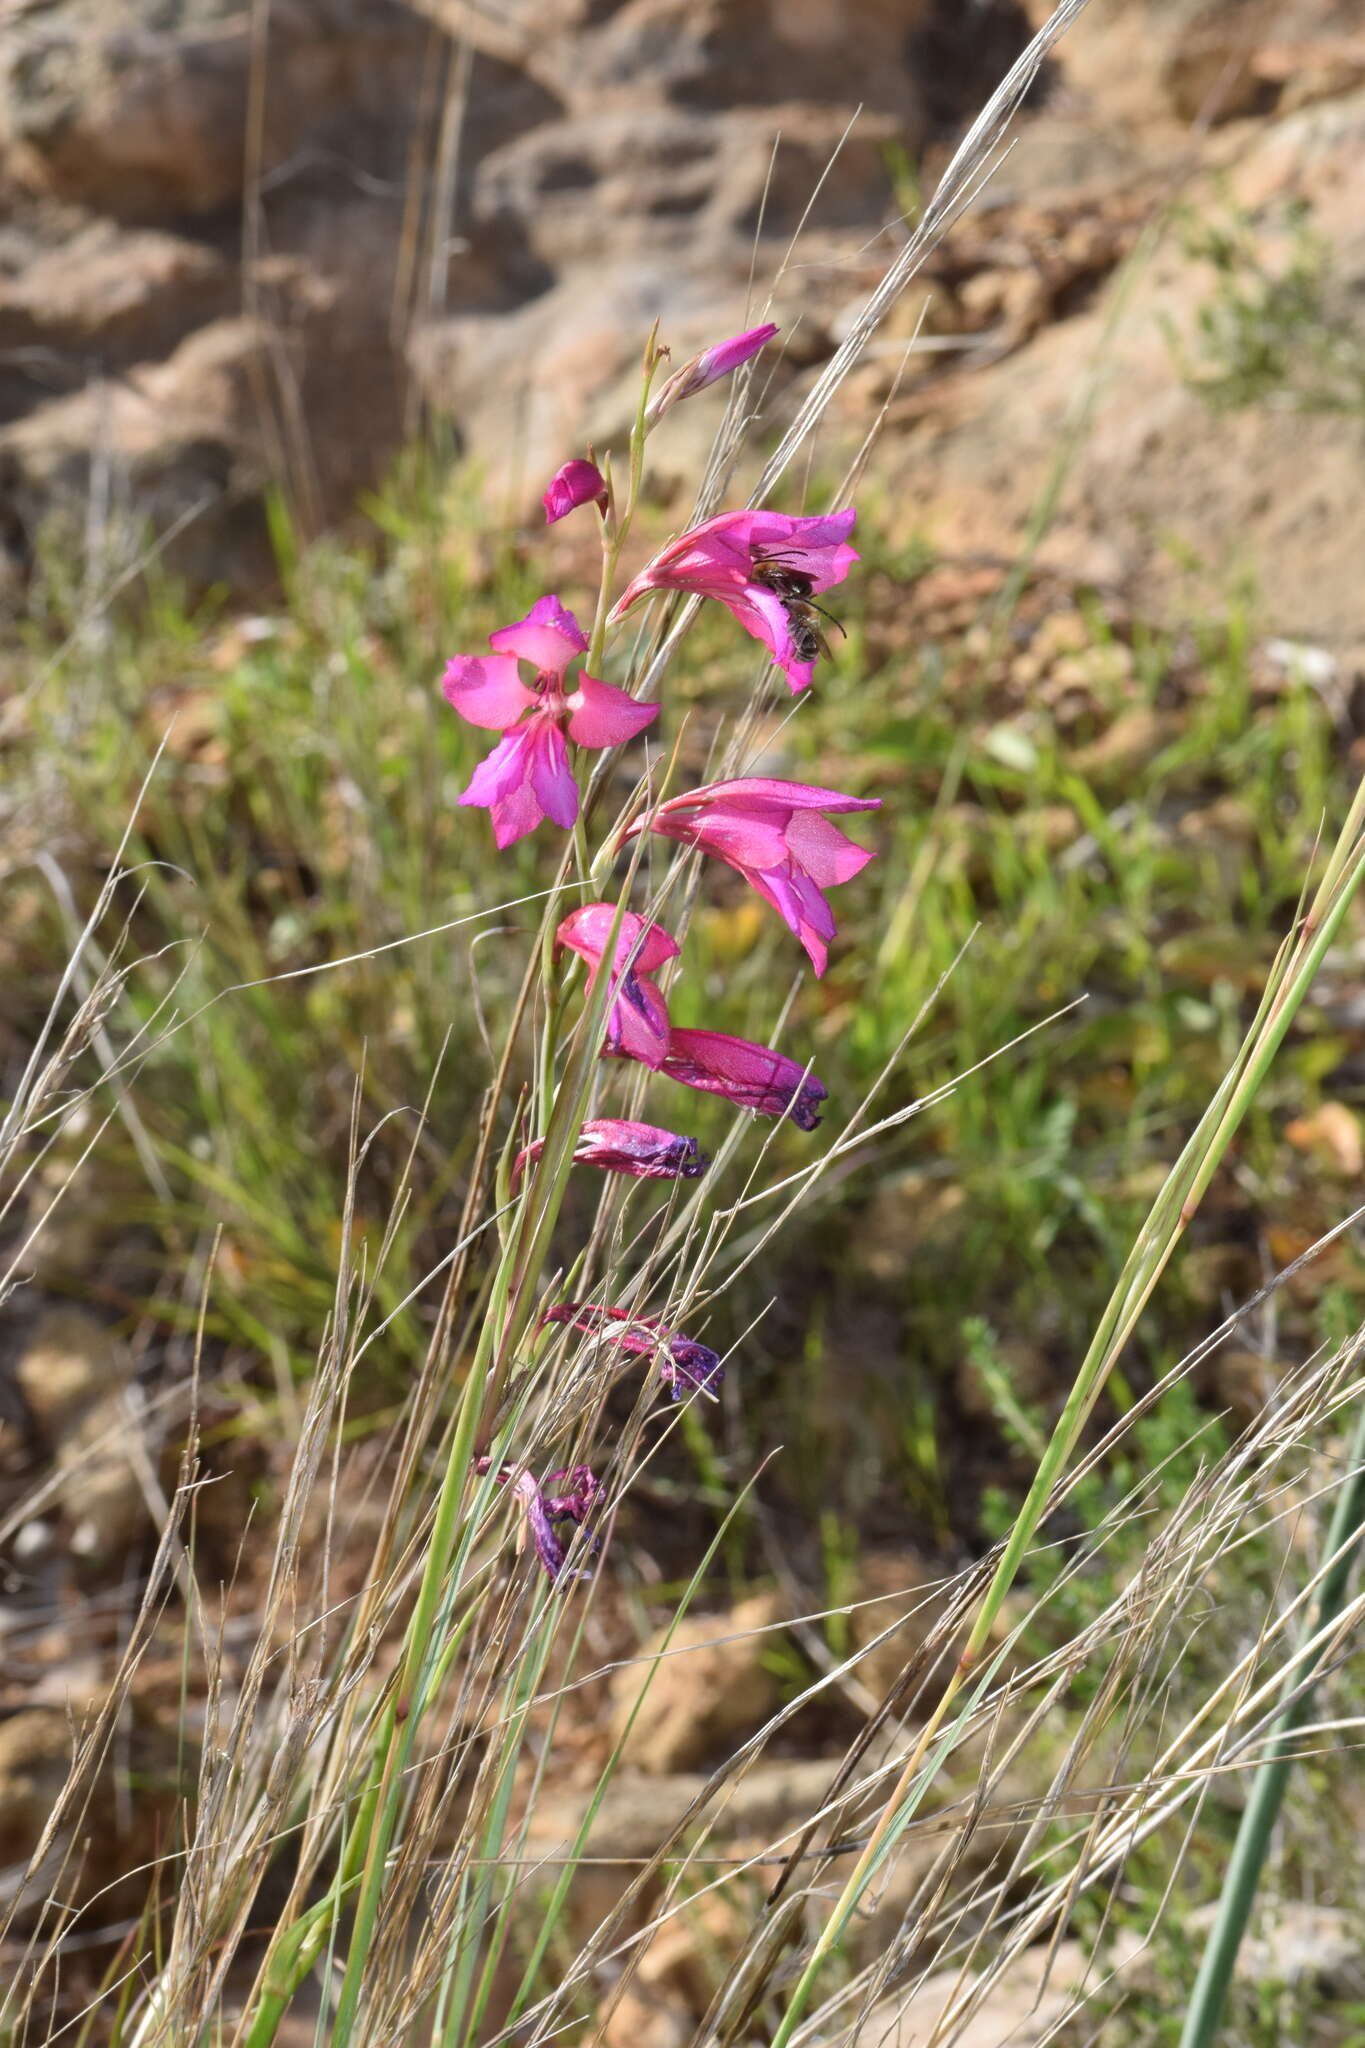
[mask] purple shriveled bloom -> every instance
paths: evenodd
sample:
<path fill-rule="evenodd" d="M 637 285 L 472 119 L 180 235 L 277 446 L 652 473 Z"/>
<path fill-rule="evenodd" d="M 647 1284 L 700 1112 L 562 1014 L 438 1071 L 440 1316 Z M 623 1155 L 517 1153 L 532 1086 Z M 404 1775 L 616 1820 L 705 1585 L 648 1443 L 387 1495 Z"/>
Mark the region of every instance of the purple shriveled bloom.
<path fill-rule="evenodd" d="M 702 351 L 670 376 L 650 403 L 646 413 L 646 423 L 652 426 L 673 405 L 691 396 L 727 375 L 757 354 L 779 331 L 776 324 L 768 323 L 742 333 Z"/>
<path fill-rule="evenodd" d="M 676 1402 L 687 1391 L 711 1392 L 723 1376 L 719 1355 L 701 1343 L 665 1329 L 658 1318 L 638 1316 L 618 1307 L 571 1301 L 543 1313 L 541 1323 L 561 1323 L 585 1333 L 597 1333 L 626 1352 L 638 1356 L 658 1356 L 660 1377 Z"/>
<path fill-rule="evenodd" d="M 775 909 L 802 942 L 818 975 L 823 975 L 836 926 L 823 890 L 854 877 L 875 856 L 852 841 L 820 813 L 865 811 L 880 808 L 880 800 L 855 798 L 830 789 L 769 778 L 742 778 L 709 785 L 668 800 L 652 813 L 633 822 L 625 837 L 632 837 L 646 827 L 682 843 L 695 846 L 736 868 Z"/>
<path fill-rule="evenodd" d="M 702 1030 L 673 1029 L 670 1035 L 662 1072 L 685 1085 L 724 1096 L 737 1105 L 760 1114 L 789 1117 L 801 1130 L 814 1130 L 819 1122 L 818 1110 L 829 1094 L 823 1084 L 800 1064 L 771 1049 L 730 1035 Z"/>
<path fill-rule="evenodd" d="M 541 1484 L 527 1469 L 504 1465 L 494 1474 L 498 1485 L 510 1485 L 522 1501 L 531 1538 L 541 1565 L 552 1581 L 561 1577 L 567 1552 L 554 1527 L 555 1522 L 569 1520 L 581 1527 L 604 1491 L 589 1467 L 581 1466 L 554 1472 Z M 485 1455 L 475 1459 L 475 1471 L 482 1476 L 491 1471 L 491 1462 Z M 550 1489 L 567 1481 L 569 1490 L 554 1495 Z M 584 1570 L 571 1576 L 588 1579 L 590 1574 Z"/>
<path fill-rule="evenodd" d="M 677 943 L 663 928 L 629 911 L 621 914 L 612 979 L 614 995 L 608 1011 L 605 1050 L 637 1060 L 656 1070 L 662 1065 L 670 1023 L 665 1000 L 652 977 L 659 967 L 680 953 Z M 616 906 L 608 902 L 583 906 L 560 922 L 555 943 L 579 954 L 589 966 L 589 989 L 595 980 L 617 916 Z"/>
<path fill-rule="evenodd" d="M 543 501 L 547 523 L 554 523 L 585 503 L 595 502 L 604 515 L 608 504 L 608 490 L 605 480 L 593 462 L 579 458 L 566 462 L 556 473 L 543 495 Z"/>
<path fill-rule="evenodd" d="M 810 684 L 815 660 L 802 652 L 806 636 L 795 636 L 789 608 L 795 596 L 810 597 L 843 580 L 858 557 L 847 541 L 857 518 L 853 507 L 838 513 L 819 516 L 791 516 L 763 509 L 721 513 L 670 543 L 632 580 L 609 616 L 615 622 L 635 602 L 655 589 L 675 589 L 715 599 L 727 606 L 747 632 L 764 644 L 796 693 Z M 791 588 L 786 596 L 773 584 L 776 577 Z"/>
<path fill-rule="evenodd" d="M 573 1156 L 573 1161 L 638 1178 L 699 1179 L 711 1162 L 699 1149 L 695 1139 L 638 1122 L 605 1118 L 584 1123 Z M 511 1184 L 515 1190 L 527 1165 L 537 1162 L 546 1142 L 539 1138 L 519 1153 L 512 1167 Z"/>
<path fill-rule="evenodd" d="M 504 733 L 499 744 L 476 771 L 459 802 L 489 807 L 497 846 L 504 848 L 535 828 L 547 816 L 567 830 L 578 816 L 579 792 L 568 762 L 567 738 L 592 749 L 619 744 L 637 735 L 657 714 L 659 705 L 636 702 L 622 690 L 580 672 L 572 689 L 564 687 L 569 666 L 589 645 L 574 616 L 551 594 L 538 599 L 526 619 L 490 634 L 491 656 L 457 656 L 448 663 L 441 688 L 454 709 L 472 725 Z M 520 662 L 536 671 L 533 686 L 521 681 Z"/>

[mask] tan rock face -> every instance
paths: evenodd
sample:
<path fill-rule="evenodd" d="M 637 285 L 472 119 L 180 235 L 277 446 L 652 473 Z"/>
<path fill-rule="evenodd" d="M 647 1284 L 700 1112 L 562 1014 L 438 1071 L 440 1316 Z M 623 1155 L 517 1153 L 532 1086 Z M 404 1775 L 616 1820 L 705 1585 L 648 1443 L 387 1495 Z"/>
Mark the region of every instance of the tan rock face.
<path fill-rule="evenodd" d="M 413 393 L 450 418 L 496 478 L 502 504 L 515 448 L 528 501 L 593 422 L 613 422 L 644 331 L 660 315 L 679 355 L 734 327 L 748 292 L 756 236 L 758 289 L 777 266 L 817 184 L 814 230 L 863 240 L 889 216 L 888 148 L 917 152 L 926 134 L 924 36 L 942 11 L 926 0 L 520 0 L 494 9 L 453 0 L 277 0 L 260 12 L 224 0 L 17 0 L 0 47 L 0 188 L 9 218 L 0 238 L 0 511 L 19 557 L 55 508 L 78 529 L 96 483 L 112 510 L 99 535 L 111 572 L 138 556 L 150 530 L 169 539 L 169 567 L 193 580 L 250 584 L 269 566 L 260 496 L 268 481 L 282 485 L 305 532 L 345 513 L 411 427 Z"/>
<path fill-rule="evenodd" d="M 683 1620 L 666 1643 L 663 1630 L 642 1649 L 640 1660 L 615 1674 L 611 1683 L 613 1733 L 624 1742 L 623 1761 L 635 1769 L 660 1773 L 676 1772 L 724 1754 L 760 1726 L 778 1703 L 777 1680 L 763 1663 L 767 1631 L 780 1615 L 780 1603 L 774 1594 L 756 1594 L 724 1615 Z"/>
<path fill-rule="evenodd" d="M 0 588 L 19 586 L 44 521 L 59 511 L 77 536 L 94 531 L 111 579 L 159 535 L 172 570 L 195 582 L 257 583 L 271 568 L 261 493 L 280 485 L 305 533 L 345 515 L 425 409 L 447 420 L 487 473 L 498 507 L 533 507 L 546 475 L 589 436 L 605 443 L 628 424 L 640 337 L 658 316 L 677 360 L 732 327 L 774 287 L 787 350 L 769 393 L 779 419 L 901 246 L 907 165 L 932 180 L 936 150 L 976 111 L 1047 6 L 1037 0 L 502 0 L 278 0 L 256 13 L 233 0 L 15 0 L 0 45 L 0 491 Z M 1128 581 L 1149 610 L 1256 578 L 1275 628 L 1344 646 L 1360 641 L 1360 420 L 1308 416 L 1274 404 L 1220 417 L 1182 383 L 1167 338 L 1197 323 L 1210 278 L 1170 234 L 1115 326 L 1105 284 L 1178 184 L 1197 208 L 1232 198 L 1252 210 L 1256 248 L 1273 258 L 1287 201 L 1306 201 L 1345 307 L 1365 276 L 1362 191 L 1365 49 L 1353 0 L 1116 0 L 1085 11 L 1055 55 L 1008 157 L 845 386 L 844 430 L 861 440 L 921 316 L 942 350 L 908 378 L 878 456 L 921 533 L 948 549 L 1013 554 L 1081 412 L 1087 412 L 1042 555 L 1089 579 Z M 718 401 L 704 399 L 660 433 L 658 475 L 684 490 L 703 464 Z"/>
<path fill-rule="evenodd" d="M 1316 645 L 1350 649 L 1365 637 L 1358 567 L 1365 541 L 1365 503 L 1359 490 L 1365 422 L 1348 414 L 1314 413 L 1285 399 L 1218 412 L 1182 377 L 1170 336 L 1193 336 L 1215 283 L 1209 265 L 1185 251 L 1172 231 L 1117 309 L 1108 293 L 1075 317 L 1055 321 L 1010 358 L 953 379 L 933 411 L 907 408 L 903 448 L 893 459 L 903 501 L 927 508 L 919 529 L 949 551 L 1012 552 L 1068 435 L 1075 438 L 1042 559 L 1072 573 L 1125 583 L 1148 611 L 1217 605 L 1237 578 L 1251 582 L 1275 626 Z M 1365 95 L 1297 112 L 1263 131 L 1243 131 L 1222 182 L 1190 191 L 1190 205 L 1217 212 L 1233 199 L 1253 208 L 1255 246 L 1270 267 L 1283 260 L 1285 207 L 1300 200 L 1329 248 L 1327 292 L 1345 305 L 1365 278 Z M 1123 737 L 1143 750 L 1161 736 L 1133 725 Z"/>
<path fill-rule="evenodd" d="M 852 1648 L 858 1654 L 857 1677 L 878 1703 L 909 1678 L 909 1689 L 923 1712 L 929 1710 L 946 1675 L 958 1638 L 942 1632 L 953 1611 L 954 1597 L 943 1573 L 912 1552 L 872 1552 L 860 1560 L 855 1580 L 854 1601 L 849 1617 Z"/>
<path fill-rule="evenodd" d="M 136 1867 L 143 1859 L 164 1853 L 164 1843 L 182 1813 L 192 1784 L 194 1756 L 179 1744 L 173 1726 L 163 1726 L 131 1705 L 124 1711 L 121 1742 L 76 1773 L 80 1741 L 94 1723 L 92 1702 L 27 1708 L 0 1721 L 0 1909 L 18 1914 L 21 1927 L 46 1898 L 55 1894 L 73 1905 L 97 1897 L 120 1910 L 139 1911 L 145 1884 Z M 65 1794 L 46 1856 L 31 1871 L 26 1867 Z M 130 1783 L 136 1786 L 136 1798 L 124 1797 Z"/>
<path fill-rule="evenodd" d="M 268 52 L 253 49 L 252 13 L 232 0 L 174 0 L 171 6 L 150 7 L 137 0 L 64 0 L 60 6 L 21 4 L 7 36 L 0 80 L 0 143 L 8 144 L 14 171 L 33 187 L 125 220 L 169 220 L 205 214 L 240 200 L 249 148 L 262 172 L 276 170 L 304 139 L 342 111 L 362 116 L 376 112 L 420 32 L 408 11 L 394 0 L 288 0 L 270 12 L 268 64 L 258 105 L 252 70 Z"/>
<path fill-rule="evenodd" d="M 55 1309 L 44 1314 L 14 1366 L 14 1376 L 36 1438 L 54 1468 L 49 1502 L 63 1518 L 69 1548 L 75 1556 L 93 1565 L 123 1562 L 128 1544 L 146 1517 L 134 1421 L 125 1394 L 134 1366 L 125 1348 L 99 1323 L 79 1310 Z"/>
<path fill-rule="evenodd" d="M 0 1856 L 6 1865 L 23 1861 L 29 1856 L 70 1773 L 75 1746 L 68 1716 L 56 1708 L 38 1708 L 17 1714 L 0 1723 Z"/>
<path fill-rule="evenodd" d="M 15 1377 L 39 1436 L 50 1451 L 55 1450 L 94 1406 L 124 1385 L 130 1374 L 131 1362 L 112 1334 L 87 1314 L 77 1309 L 52 1309 L 41 1318 L 15 1366 Z"/>

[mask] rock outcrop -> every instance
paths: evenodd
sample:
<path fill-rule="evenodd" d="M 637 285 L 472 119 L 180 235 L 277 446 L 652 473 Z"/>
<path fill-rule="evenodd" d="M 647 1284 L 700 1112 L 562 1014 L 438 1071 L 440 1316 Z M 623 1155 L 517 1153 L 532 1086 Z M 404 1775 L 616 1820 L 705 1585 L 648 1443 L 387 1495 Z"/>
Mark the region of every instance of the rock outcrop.
<path fill-rule="evenodd" d="M 0 42 L 0 479 L 10 549 L 30 548 L 53 507 L 71 507 L 114 565 L 152 529 L 172 566 L 198 581 L 250 582 L 264 567 L 263 487 L 280 485 L 306 531 L 339 517 L 382 468 L 423 406 L 448 417 L 475 452 L 520 458 L 537 478 L 637 353 L 640 330 L 661 313 L 683 347 L 733 318 L 745 295 L 755 235 L 767 276 L 857 107 L 865 117 L 835 158 L 814 211 L 817 225 L 863 232 L 887 211 L 886 145 L 917 151 L 928 130 L 913 35 L 931 0 L 732 6 L 725 0 L 548 0 L 493 9 L 389 0 L 278 0 L 263 10 L 212 0 L 18 0 Z"/>
<path fill-rule="evenodd" d="M 678 358 L 772 302 L 785 339 L 764 380 L 773 418 L 824 360 L 904 239 L 903 215 L 1048 7 L 1029 0 L 376 0 L 15 0 L 0 36 L 0 554 L 0 589 L 15 593 L 45 525 L 63 512 L 94 559 L 87 588 L 121 580 L 148 544 L 192 583 L 248 587 L 270 571 L 264 497 L 275 486 L 305 534 L 343 517 L 424 417 L 479 459 L 502 508 L 525 509 L 562 457 L 625 426 L 641 336 L 657 316 Z M 1216 417 L 1174 364 L 1168 334 L 1197 326 L 1211 279 L 1173 231 L 1132 292 L 1140 318 L 1115 325 L 1113 276 L 1177 202 L 1208 210 L 1229 180 L 1268 267 L 1283 259 L 1285 202 L 1306 205 L 1339 305 L 1350 307 L 1365 269 L 1359 225 L 1365 48 L 1351 0 L 1117 0 L 1084 13 L 1050 61 L 1005 162 L 883 329 L 870 362 L 848 384 L 843 428 L 859 440 L 920 332 L 888 423 L 886 463 L 924 531 L 952 549 L 1012 551 L 1063 447 L 1070 458 L 1053 549 L 1082 574 L 1164 581 L 1172 544 L 1202 553 L 1211 584 L 1240 567 L 1261 580 L 1281 629 L 1349 641 L 1359 625 L 1352 570 L 1361 546 L 1360 422 L 1274 408 Z M 661 469 L 687 481 L 700 462 L 710 412 L 693 437 L 671 423 Z M 1078 401 L 1099 370 L 1091 416 L 1071 453 Z"/>

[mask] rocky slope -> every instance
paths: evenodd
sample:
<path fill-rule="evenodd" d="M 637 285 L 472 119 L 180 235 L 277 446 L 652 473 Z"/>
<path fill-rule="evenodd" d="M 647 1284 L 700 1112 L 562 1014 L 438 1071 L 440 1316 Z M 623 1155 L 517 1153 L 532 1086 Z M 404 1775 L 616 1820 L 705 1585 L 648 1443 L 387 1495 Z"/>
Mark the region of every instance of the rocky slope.
<path fill-rule="evenodd" d="M 773 295 L 789 344 L 772 394 L 777 408 L 828 351 L 901 239 L 900 210 L 1026 38 L 1039 0 L 499 0 L 272 0 L 16 0 L 0 33 L 0 531 L 15 605 L 38 535 L 55 509 L 76 516 L 95 586 L 122 573 L 151 528 L 171 566 L 197 582 L 248 586 L 268 570 L 262 491 L 280 485 L 305 532 L 341 517 L 419 420 L 443 422 L 485 465 L 503 507 L 522 508 L 565 452 L 621 425 L 641 333 L 657 315 L 678 352 L 739 323 L 751 294 Z M 892 405 L 890 464 L 932 534 L 951 547 L 1013 549 L 1095 365 L 1108 361 L 1091 435 L 1068 478 L 1059 540 L 1086 573 L 1148 575 L 1171 540 L 1265 576 L 1290 628 L 1351 639 L 1359 622 L 1347 572 L 1360 547 L 1359 418 L 1217 420 L 1173 370 L 1166 322 L 1190 318 L 1209 279 L 1175 236 L 1137 286 L 1143 317 L 1112 340 L 1110 276 L 1180 193 L 1211 204 L 1209 175 L 1229 171 L 1273 257 L 1286 198 L 1303 198 L 1330 252 L 1331 291 L 1347 307 L 1365 276 L 1359 165 L 1365 49 L 1349 0 L 1095 0 L 1053 63 L 1012 155 L 931 267 L 928 341 Z M 851 432 L 885 391 L 925 299 L 915 291 L 847 395 Z M 674 444 L 681 477 L 698 459 L 682 431 Z"/>

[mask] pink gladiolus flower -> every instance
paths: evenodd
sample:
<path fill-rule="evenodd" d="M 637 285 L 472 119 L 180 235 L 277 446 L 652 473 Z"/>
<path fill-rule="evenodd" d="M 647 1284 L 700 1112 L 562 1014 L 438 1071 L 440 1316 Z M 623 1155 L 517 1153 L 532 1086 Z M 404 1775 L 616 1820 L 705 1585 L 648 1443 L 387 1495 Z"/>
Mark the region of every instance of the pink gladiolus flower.
<path fill-rule="evenodd" d="M 706 1171 L 710 1160 L 700 1152 L 695 1139 L 641 1123 L 615 1119 L 595 1119 L 584 1124 L 573 1155 L 574 1161 L 637 1178 L 696 1179 Z M 511 1186 L 515 1190 L 527 1165 L 538 1160 L 545 1146 L 542 1138 L 520 1151 L 512 1167 Z"/>
<path fill-rule="evenodd" d="M 738 1105 L 760 1114 L 789 1117 L 801 1130 L 814 1130 L 819 1122 L 818 1109 L 829 1093 L 821 1082 L 796 1062 L 768 1048 L 729 1035 L 701 1030 L 672 1029 L 662 1072 L 687 1086 L 721 1095 Z"/>
<path fill-rule="evenodd" d="M 554 523 L 585 503 L 596 502 L 600 512 L 605 514 L 608 503 L 608 493 L 605 480 L 595 465 L 584 459 L 574 459 L 564 464 L 556 473 L 543 495 L 543 501 L 547 523 Z"/>
<path fill-rule="evenodd" d="M 775 324 L 769 323 L 735 336 L 700 353 L 684 365 L 665 382 L 649 405 L 646 415 L 647 424 L 652 425 L 673 405 L 691 396 L 727 375 L 757 354 L 779 330 Z"/>
<path fill-rule="evenodd" d="M 477 769 L 459 802 L 489 807 L 496 843 L 502 849 L 534 829 L 546 815 L 566 830 L 575 823 L 580 795 L 568 762 L 567 738 L 592 749 L 619 744 L 637 735 L 657 714 L 658 705 L 636 702 L 623 691 L 580 672 L 573 688 L 564 687 L 569 666 L 589 645 L 574 616 L 552 595 L 540 598 L 524 620 L 490 634 L 493 656 L 458 656 L 448 663 L 441 688 L 454 709 L 472 725 L 504 733 L 501 742 Z M 519 662 L 536 671 L 533 686 L 521 680 Z"/>
<path fill-rule="evenodd" d="M 607 1014 L 606 1051 L 638 1060 L 656 1070 L 663 1064 L 670 1022 L 665 1001 L 652 976 L 666 961 L 678 956 L 680 948 L 663 928 L 627 911 L 622 916 L 616 946 L 613 986 L 617 992 Z M 577 952 L 589 965 L 589 989 L 595 980 L 616 916 L 616 906 L 609 903 L 586 905 L 563 920 L 556 933 L 556 943 Z"/>
<path fill-rule="evenodd" d="M 764 509 L 719 514 L 668 545 L 629 585 L 609 616 L 615 622 L 637 600 L 656 589 L 675 589 L 715 599 L 727 606 L 745 630 L 766 646 L 796 692 L 811 681 L 818 646 L 812 648 L 810 628 L 800 609 L 805 601 L 844 579 L 858 556 L 846 542 L 857 515 L 851 507 L 840 513 L 813 517 L 790 516 Z"/>
<path fill-rule="evenodd" d="M 719 1355 L 705 1345 L 663 1328 L 658 1318 L 635 1316 L 622 1308 L 571 1301 L 544 1312 L 540 1323 L 566 1324 L 583 1333 L 600 1333 L 606 1341 L 635 1356 L 658 1357 L 661 1380 L 676 1402 L 688 1388 L 709 1393 L 723 1376 Z"/>
<path fill-rule="evenodd" d="M 823 974 L 836 926 L 823 890 L 853 878 L 873 857 L 820 814 L 879 809 L 880 800 L 855 798 L 830 789 L 767 778 L 742 778 L 706 786 L 667 801 L 651 814 L 632 823 L 626 838 L 648 828 L 684 844 L 694 845 L 734 867 L 769 901 L 802 942 L 818 975 Z"/>
<path fill-rule="evenodd" d="M 581 1527 L 592 1508 L 599 1503 L 604 1490 L 588 1466 L 581 1466 L 551 1473 L 542 1485 L 527 1469 L 504 1464 L 495 1474 L 498 1485 L 510 1485 L 522 1501 L 531 1538 L 541 1565 L 552 1581 L 558 1579 L 566 1561 L 566 1549 L 553 1524 L 567 1519 Z M 482 1455 L 475 1460 L 475 1471 L 482 1476 L 490 1471 L 491 1461 Z M 551 1494 L 548 1489 L 567 1481 L 569 1490 L 561 1494 Z M 585 1579 L 592 1575 L 585 1571 L 570 1576 Z"/>

